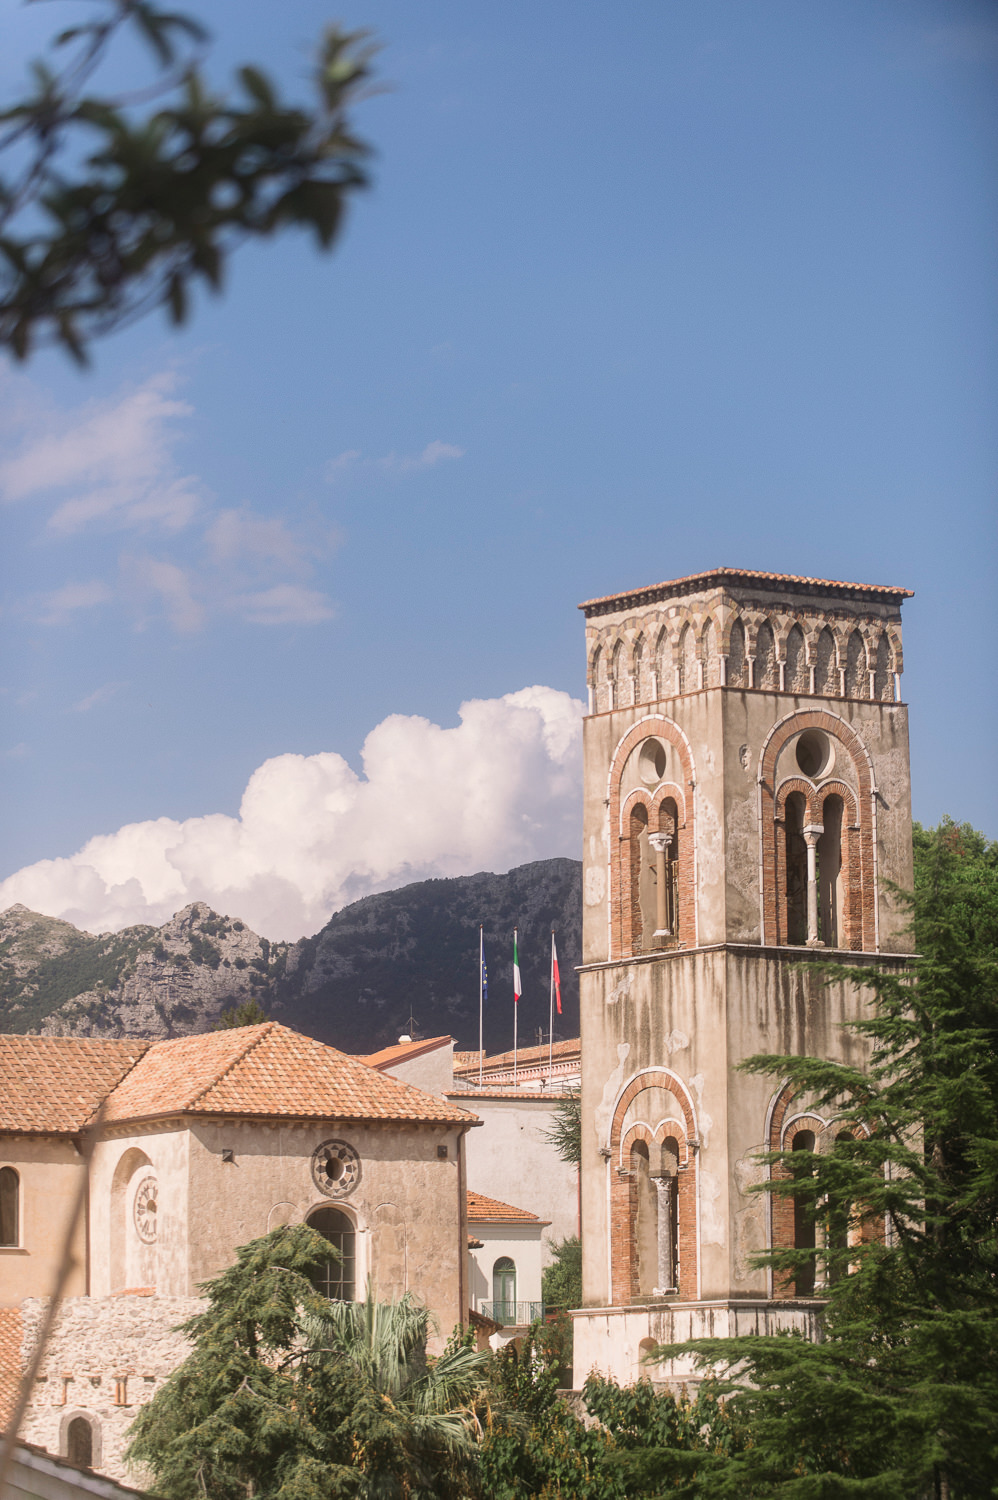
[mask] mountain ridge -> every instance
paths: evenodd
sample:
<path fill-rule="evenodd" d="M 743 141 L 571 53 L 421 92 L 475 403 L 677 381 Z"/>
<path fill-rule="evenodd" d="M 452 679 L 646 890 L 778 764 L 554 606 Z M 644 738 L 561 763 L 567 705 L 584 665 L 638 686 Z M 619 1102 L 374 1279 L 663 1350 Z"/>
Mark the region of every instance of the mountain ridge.
<path fill-rule="evenodd" d="M 484 1013 L 486 1050 L 503 1050 L 512 1044 L 512 928 L 518 926 L 524 991 L 517 1011 L 521 1044 L 533 1043 L 538 1027 L 547 1030 L 550 930 L 557 930 L 564 1015 L 556 1018 L 556 1037 L 578 1035 L 578 979 L 574 969 L 581 956 L 581 862 L 564 858 L 532 862 L 509 871 L 429 880 L 361 898 L 335 913 L 318 933 L 294 943 L 270 943 L 238 919 L 215 912 L 205 902 L 190 903 L 159 928 L 141 924 L 116 933 L 92 934 L 18 904 L 0 913 L 0 1030 L 100 1037 L 186 1035 L 211 1029 L 225 1009 L 253 999 L 275 1019 L 348 1052 L 368 1053 L 392 1042 L 413 1023 L 423 1036 L 450 1032 L 466 1050 L 478 1046 L 478 927 L 483 925 L 490 991 Z"/>

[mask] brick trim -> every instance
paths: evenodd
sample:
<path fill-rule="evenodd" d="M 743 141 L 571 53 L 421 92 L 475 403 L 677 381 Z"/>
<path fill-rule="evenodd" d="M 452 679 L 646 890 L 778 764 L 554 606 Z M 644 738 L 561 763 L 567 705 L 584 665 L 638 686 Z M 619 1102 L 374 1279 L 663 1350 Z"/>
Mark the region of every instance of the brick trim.
<path fill-rule="evenodd" d="M 661 826 L 664 803 L 671 798 L 675 802 L 678 826 L 678 932 L 671 945 L 697 946 L 695 831 L 695 771 L 690 743 L 678 725 L 663 716 L 647 716 L 631 727 L 620 740 L 612 758 L 608 780 L 608 796 L 611 852 L 609 878 L 610 960 L 631 956 L 644 950 L 638 945 L 640 922 L 636 883 L 637 833 L 632 829 L 630 815 L 636 805 L 643 804 L 648 812 L 649 828 L 655 831 Z M 621 780 L 628 758 L 643 740 L 656 737 L 668 743 L 678 755 L 683 783 L 664 782 L 652 793 L 636 787 L 621 800 Z"/>
<path fill-rule="evenodd" d="M 809 821 L 819 823 L 825 799 L 833 794 L 843 798 L 842 864 L 845 875 L 845 896 L 840 947 L 854 951 L 877 951 L 879 947 L 876 877 L 874 797 L 877 793 L 870 756 L 858 734 L 838 716 L 824 709 L 808 709 L 788 715 L 773 728 L 761 752 L 758 776 L 762 806 L 761 855 L 763 874 L 762 945 L 787 945 L 785 898 L 786 882 L 784 811 L 787 795 L 798 790 L 806 796 Z M 835 779 L 816 784 L 801 776 L 791 776 L 775 784 L 775 771 L 778 754 L 792 736 L 810 727 L 826 732 L 851 760 L 859 788 L 859 799 L 842 780 Z"/>
<path fill-rule="evenodd" d="M 650 1146 L 671 1136 L 679 1147 L 679 1172 L 676 1180 L 678 1229 L 679 1301 L 697 1301 L 699 1290 L 698 1157 L 699 1140 L 693 1105 L 679 1078 L 664 1069 L 650 1069 L 631 1079 L 622 1091 L 615 1106 L 610 1133 L 610 1266 L 611 1304 L 624 1305 L 640 1296 L 637 1280 L 637 1247 L 636 1242 L 637 1192 L 635 1179 L 627 1173 L 624 1155 L 640 1139 Z M 633 1100 L 651 1088 L 662 1088 L 675 1099 L 682 1130 L 677 1130 L 677 1121 L 664 1116 L 654 1122 L 636 1121 L 622 1134 L 623 1120 Z"/>

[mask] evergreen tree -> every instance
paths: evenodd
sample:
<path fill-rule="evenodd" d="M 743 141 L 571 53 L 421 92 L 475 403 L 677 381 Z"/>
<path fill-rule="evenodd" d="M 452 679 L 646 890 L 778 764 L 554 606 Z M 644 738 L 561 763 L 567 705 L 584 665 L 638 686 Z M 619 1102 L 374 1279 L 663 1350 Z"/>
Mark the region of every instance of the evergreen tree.
<path fill-rule="evenodd" d="M 844 974 L 871 994 L 871 1014 L 854 1026 L 872 1045 L 872 1065 L 865 1071 L 815 1058 L 756 1056 L 745 1067 L 792 1081 L 799 1096 L 841 1120 L 844 1128 L 829 1151 L 808 1153 L 805 1171 L 766 1183 L 764 1190 L 804 1202 L 817 1227 L 815 1250 L 775 1252 L 767 1258 L 778 1270 L 794 1270 L 811 1257 L 826 1301 L 821 1342 L 792 1337 L 696 1342 L 692 1347 L 706 1369 L 724 1372 L 714 1390 L 729 1393 L 731 1420 L 751 1434 L 751 1442 L 702 1477 L 704 1496 L 882 1497 L 968 1499 L 998 1492 L 998 846 L 948 820 L 935 830 L 915 829 L 917 868 L 914 894 L 895 893 L 910 909 L 917 950 L 906 975 L 851 967 Z M 775 1153 L 768 1160 L 791 1169 L 803 1153 Z M 655 1357 L 676 1353 L 681 1346 L 665 1346 Z"/>

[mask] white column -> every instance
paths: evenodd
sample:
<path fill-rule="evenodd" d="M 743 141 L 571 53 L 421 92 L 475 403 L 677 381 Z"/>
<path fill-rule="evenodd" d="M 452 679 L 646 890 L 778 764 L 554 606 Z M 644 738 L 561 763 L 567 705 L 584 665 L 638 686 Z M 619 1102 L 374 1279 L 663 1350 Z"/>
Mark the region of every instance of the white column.
<path fill-rule="evenodd" d="M 672 931 L 669 924 L 667 880 L 667 851 L 672 842 L 672 834 L 657 832 L 648 834 L 648 841 L 655 854 L 656 886 L 656 930 L 653 936 L 657 938 L 672 937 Z"/>
<path fill-rule="evenodd" d="M 806 941 L 808 946 L 822 946 L 818 933 L 818 920 L 819 906 L 817 880 L 817 843 L 824 830 L 822 825 L 808 825 L 802 830 L 807 846 L 807 937 Z"/>
<path fill-rule="evenodd" d="M 674 1177 L 666 1173 L 652 1177 L 657 1193 L 657 1292 L 663 1295 L 677 1292 L 673 1273 L 675 1261 L 673 1234 L 672 1202 L 675 1189 Z"/>

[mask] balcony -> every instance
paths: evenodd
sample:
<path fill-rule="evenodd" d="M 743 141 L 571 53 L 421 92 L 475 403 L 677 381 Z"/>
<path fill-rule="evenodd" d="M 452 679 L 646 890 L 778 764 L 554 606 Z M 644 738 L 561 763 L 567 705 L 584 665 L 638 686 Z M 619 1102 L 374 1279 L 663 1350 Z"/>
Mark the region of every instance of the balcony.
<path fill-rule="evenodd" d="M 478 1310 L 484 1317 L 489 1318 L 503 1327 L 524 1327 L 544 1317 L 544 1301 L 481 1301 Z"/>

